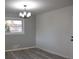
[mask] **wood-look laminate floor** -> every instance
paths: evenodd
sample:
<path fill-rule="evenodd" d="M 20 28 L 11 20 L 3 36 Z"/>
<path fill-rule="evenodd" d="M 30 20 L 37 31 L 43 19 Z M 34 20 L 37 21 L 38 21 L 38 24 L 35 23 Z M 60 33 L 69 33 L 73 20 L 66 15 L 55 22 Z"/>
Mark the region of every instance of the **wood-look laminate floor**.
<path fill-rule="evenodd" d="M 36 48 L 30 48 L 32 49 L 28 49 L 19 51 L 7 52 L 5 54 L 5 59 L 67 59 L 60 56 L 53 54 L 51 54 L 40 49 Z"/>

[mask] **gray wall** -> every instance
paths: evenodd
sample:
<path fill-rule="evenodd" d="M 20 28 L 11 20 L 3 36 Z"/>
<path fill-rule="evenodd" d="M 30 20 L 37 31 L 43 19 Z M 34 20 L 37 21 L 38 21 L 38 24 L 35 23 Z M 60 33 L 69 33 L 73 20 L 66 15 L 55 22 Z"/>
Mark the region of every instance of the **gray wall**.
<path fill-rule="evenodd" d="M 33 16 L 29 19 L 24 19 L 24 30 L 25 30 L 23 35 L 23 33 L 17 34 L 6 34 L 5 37 L 5 49 L 7 50 L 12 49 L 23 48 L 35 46 L 35 41 L 36 43 L 35 38 L 35 24 L 36 26 L 35 22 L 36 24 L 35 20 L 36 22 L 35 16 Z M 10 20 L 15 19 L 17 20 L 18 18 L 13 17 L 15 18 L 10 17 L 6 17 L 6 19 L 12 19 Z"/>
<path fill-rule="evenodd" d="M 38 15 L 37 14 L 36 21 L 36 47 L 38 47 L 52 53 L 54 53 L 64 57 L 71 58 L 72 59 L 73 57 L 73 44 L 70 40 L 72 35 L 73 29 L 73 24 L 72 26 L 73 20 L 73 7 L 71 6 L 67 6 L 69 7 L 63 7 L 65 8 L 58 9 L 54 11 L 49 11 L 49 12 Z"/>

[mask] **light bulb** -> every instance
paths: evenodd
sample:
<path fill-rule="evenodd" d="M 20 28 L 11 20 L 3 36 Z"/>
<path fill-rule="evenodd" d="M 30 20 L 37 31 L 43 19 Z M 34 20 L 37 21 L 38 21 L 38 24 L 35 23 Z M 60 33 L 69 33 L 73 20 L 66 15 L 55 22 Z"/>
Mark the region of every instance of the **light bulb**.
<path fill-rule="evenodd" d="M 26 15 L 27 14 L 25 10 L 23 13 L 23 15 Z"/>
<path fill-rule="evenodd" d="M 30 17 L 31 16 L 31 12 L 28 12 L 27 15 L 27 17 Z"/>
<path fill-rule="evenodd" d="M 19 15 L 20 17 L 24 17 L 24 13 L 23 15 L 20 11 Z"/>
<path fill-rule="evenodd" d="M 22 13 L 20 11 L 19 16 L 22 16 Z"/>

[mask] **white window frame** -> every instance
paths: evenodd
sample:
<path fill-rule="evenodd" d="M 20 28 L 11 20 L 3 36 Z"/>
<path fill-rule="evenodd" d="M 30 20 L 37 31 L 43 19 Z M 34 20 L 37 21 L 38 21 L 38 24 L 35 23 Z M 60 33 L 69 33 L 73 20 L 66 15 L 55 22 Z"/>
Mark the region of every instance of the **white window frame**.
<path fill-rule="evenodd" d="M 18 34 L 24 34 L 24 19 L 14 18 L 16 19 L 13 18 L 11 19 L 5 19 L 8 20 L 21 20 L 22 22 L 22 32 L 5 32 L 5 35 L 8 35 L 15 34 L 13 35 Z"/>

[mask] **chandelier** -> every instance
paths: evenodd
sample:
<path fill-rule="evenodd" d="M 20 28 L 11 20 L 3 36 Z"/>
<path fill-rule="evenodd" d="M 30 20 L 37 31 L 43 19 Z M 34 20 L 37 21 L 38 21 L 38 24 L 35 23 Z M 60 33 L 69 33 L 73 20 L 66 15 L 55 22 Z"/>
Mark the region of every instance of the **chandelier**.
<path fill-rule="evenodd" d="M 27 5 L 24 5 L 24 11 L 23 11 L 19 13 L 19 17 L 23 18 L 27 18 L 31 17 L 31 12 L 27 11 Z"/>

